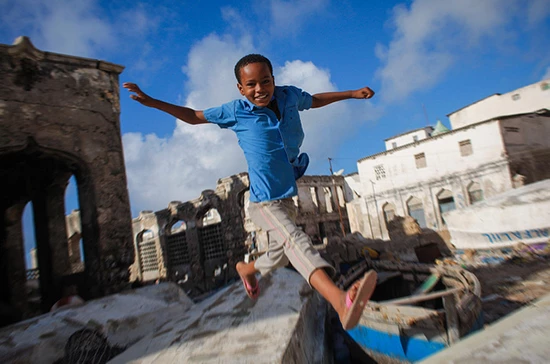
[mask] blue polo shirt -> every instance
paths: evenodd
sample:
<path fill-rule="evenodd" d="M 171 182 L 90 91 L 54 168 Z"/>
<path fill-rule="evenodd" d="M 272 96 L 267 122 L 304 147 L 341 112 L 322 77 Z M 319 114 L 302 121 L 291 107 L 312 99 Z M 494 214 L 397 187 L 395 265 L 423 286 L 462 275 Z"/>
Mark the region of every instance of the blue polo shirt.
<path fill-rule="evenodd" d="M 235 100 L 217 107 L 204 110 L 204 116 L 209 122 L 217 124 L 222 128 L 228 128 L 235 132 L 248 164 L 248 170 L 250 182 L 250 202 L 260 202 L 281 199 L 293 196 L 297 194 L 295 167 L 302 168 L 301 175 L 307 166 L 307 157 L 299 156 L 299 152 L 304 136 L 299 111 L 311 108 L 312 95 L 293 86 L 275 86 L 274 96 L 281 115 L 280 122 L 273 111 L 266 107 L 259 107 L 244 99 Z"/>

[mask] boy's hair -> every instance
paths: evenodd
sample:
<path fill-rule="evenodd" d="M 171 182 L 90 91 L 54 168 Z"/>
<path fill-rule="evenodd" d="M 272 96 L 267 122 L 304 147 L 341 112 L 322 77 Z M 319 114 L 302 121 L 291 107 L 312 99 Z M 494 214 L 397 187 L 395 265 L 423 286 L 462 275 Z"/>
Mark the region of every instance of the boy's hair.
<path fill-rule="evenodd" d="M 246 66 L 253 63 L 263 63 L 267 64 L 269 68 L 272 75 L 273 75 L 273 68 L 271 63 L 269 59 L 262 55 L 258 54 L 248 54 L 240 59 L 236 64 L 234 70 L 236 78 L 239 84 L 241 83 L 240 74 L 240 70 Z"/>

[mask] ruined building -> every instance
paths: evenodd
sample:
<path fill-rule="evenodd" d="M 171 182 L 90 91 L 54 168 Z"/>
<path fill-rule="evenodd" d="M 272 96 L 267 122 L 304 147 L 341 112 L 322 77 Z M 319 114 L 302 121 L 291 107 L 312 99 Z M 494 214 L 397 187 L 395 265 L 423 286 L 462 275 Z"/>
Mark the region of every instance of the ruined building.
<path fill-rule="evenodd" d="M 145 282 L 157 280 L 170 280 L 178 283 L 190 296 L 195 297 L 222 285 L 238 277 L 234 266 L 248 252 L 254 249 L 261 252 L 267 250 L 268 238 L 266 233 L 259 230 L 250 220 L 247 212 L 249 189 L 249 182 L 247 172 L 232 176 L 220 179 L 215 190 L 206 190 L 196 199 L 182 203 L 178 201 L 171 202 L 166 209 L 155 211 L 142 211 L 138 217 L 133 219 L 133 228 L 136 259 L 132 266 L 130 279 Z M 345 195 L 344 176 L 303 176 L 298 182 L 299 193 L 294 200 L 297 207 L 297 224 L 312 237 L 314 242 L 321 249 L 325 246 L 328 238 L 349 233 L 349 224 L 345 207 Z"/>
<path fill-rule="evenodd" d="M 33 46 L 28 38 L 20 37 L 11 45 L 0 45 L 0 185 L 2 196 L 0 200 L 0 304 L 2 315 L 21 319 L 32 315 L 27 296 L 25 258 L 22 224 L 22 214 L 27 204 L 32 203 L 36 244 L 40 301 L 39 312 L 47 312 L 55 301 L 60 298 L 65 287 L 73 286 L 83 298 L 88 299 L 119 291 L 128 281 L 128 269 L 134 260 L 132 241 L 131 217 L 119 123 L 119 75 L 123 67 L 106 62 L 40 51 Z M 65 190 L 71 177 L 76 179 L 80 209 L 81 233 L 84 255 L 83 266 L 74 273 L 71 262 L 75 259 L 68 248 L 65 215 Z"/>

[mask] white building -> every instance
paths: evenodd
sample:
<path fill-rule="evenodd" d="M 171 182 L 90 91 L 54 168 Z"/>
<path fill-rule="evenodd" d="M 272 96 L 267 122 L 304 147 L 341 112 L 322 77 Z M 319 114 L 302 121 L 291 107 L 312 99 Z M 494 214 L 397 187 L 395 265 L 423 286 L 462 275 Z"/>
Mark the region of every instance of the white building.
<path fill-rule="evenodd" d="M 452 129 L 456 129 L 461 127 L 497 117 L 513 115 L 533 112 L 538 110 L 550 108 L 550 78 L 521 88 L 504 94 L 494 94 L 462 108 L 447 115 L 450 121 Z"/>
<path fill-rule="evenodd" d="M 546 80 L 502 95 L 493 95 L 449 115 L 453 129 L 449 131 L 439 122 L 435 129 L 429 127 L 419 129 L 385 140 L 387 150 L 358 160 L 358 173 L 345 178 L 356 186 L 356 198 L 347 205 L 351 231 L 358 231 L 368 238 L 388 238 L 387 223 L 397 215 L 402 216 L 409 215 L 417 219 L 421 227 L 440 231 L 446 229 L 441 212 L 470 205 L 478 201 L 504 192 L 514 187 L 514 183 L 529 183 L 550 177 L 550 80 Z"/>

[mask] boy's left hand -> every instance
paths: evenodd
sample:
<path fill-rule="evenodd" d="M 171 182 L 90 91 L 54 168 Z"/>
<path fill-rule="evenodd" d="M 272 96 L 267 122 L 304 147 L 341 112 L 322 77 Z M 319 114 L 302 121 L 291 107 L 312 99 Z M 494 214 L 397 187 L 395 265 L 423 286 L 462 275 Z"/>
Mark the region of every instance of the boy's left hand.
<path fill-rule="evenodd" d="M 373 97 L 375 93 L 373 90 L 368 87 L 363 87 L 363 88 L 356 90 L 355 89 L 352 93 L 353 98 L 360 99 L 369 99 Z"/>

